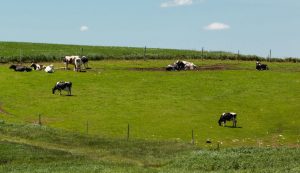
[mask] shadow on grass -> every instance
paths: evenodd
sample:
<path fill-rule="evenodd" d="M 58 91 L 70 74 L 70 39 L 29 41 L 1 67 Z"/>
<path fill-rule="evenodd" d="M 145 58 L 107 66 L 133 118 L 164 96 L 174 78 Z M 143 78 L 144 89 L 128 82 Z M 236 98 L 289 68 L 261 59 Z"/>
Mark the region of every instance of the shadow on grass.
<path fill-rule="evenodd" d="M 226 126 L 226 125 L 223 127 L 230 128 L 244 128 L 240 126 L 233 127 L 235 126 Z"/>
<path fill-rule="evenodd" d="M 71 97 L 75 97 L 77 95 L 62 95 L 60 96 Z"/>

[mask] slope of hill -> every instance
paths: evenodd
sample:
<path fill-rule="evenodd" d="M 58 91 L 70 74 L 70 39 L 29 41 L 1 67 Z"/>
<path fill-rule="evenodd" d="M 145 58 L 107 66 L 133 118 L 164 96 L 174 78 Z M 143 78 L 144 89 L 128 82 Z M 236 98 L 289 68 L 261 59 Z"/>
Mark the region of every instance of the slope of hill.
<path fill-rule="evenodd" d="M 223 149 L 219 150 L 213 149 L 202 149 L 185 143 L 168 141 L 162 142 L 139 140 L 110 139 L 93 136 L 89 136 L 57 130 L 42 126 L 34 125 L 17 125 L 0 123 L 0 172 L 87 172 L 180 172 L 184 173 L 193 172 L 204 172 L 208 171 L 221 172 L 231 172 L 235 171 L 242 172 L 300 172 L 300 150 L 295 148 L 245 148 Z"/>

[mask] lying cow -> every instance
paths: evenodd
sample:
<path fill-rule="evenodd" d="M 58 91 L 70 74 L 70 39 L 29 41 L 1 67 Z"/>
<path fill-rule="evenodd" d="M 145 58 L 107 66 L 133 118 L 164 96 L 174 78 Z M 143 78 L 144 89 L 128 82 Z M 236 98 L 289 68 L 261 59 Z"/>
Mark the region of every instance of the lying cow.
<path fill-rule="evenodd" d="M 177 61 L 173 64 L 168 65 L 166 68 L 167 71 L 174 71 L 189 70 L 193 70 L 197 68 L 197 66 L 190 62 L 186 61 L 181 61 L 179 60 Z"/>
<path fill-rule="evenodd" d="M 20 65 L 16 65 L 14 64 L 10 66 L 9 69 L 13 69 L 18 72 L 29 72 L 33 70 L 29 67 L 24 66 Z"/>
<path fill-rule="evenodd" d="M 231 113 L 222 113 L 222 114 L 218 122 L 219 126 L 221 126 L 223 124 L 224 127 L 226 125 L 226 121 L 233 121 L 233 127 L 236 127 L 237 119 L 236 121 L 237 115 L 237 114 L 233 112 L 229 112 Z"/>
<path fill-rule="evenodd" d="M 34 63 L 32 63 L 30 67 L 33 67 L 33 69 L 38 71 L 44 69 L 45 67 L 45 66 L 40 64 Z"/>
<path fill-rule="evenodd" d="M 68 65 L 70 64 L 74 65 L 74 71 L 81 71 L 81 65 L 84 65 L 85 70 L 86 68 L 86 64 L 88 63 L 88 59 L 84 56 L 81 58 L 78 56 L 65 56 L 63 60 L 63 61 L 66 65 L 66 67 L 64 68 L 68 69 Z"/>
<path fill-rule="evenodd" d="M 45 68 L 45 72 L 50 73 L 54 73 L 54 66 L 52 64 L 50 65 Z"/>
<path fill-rule="evenodd" d="M 57 82 L 56 85 L 52 88 L 52 92 L 54 95 L 56 90 L 58 90 L 60 93 L 61 96 L 61 90 L 64 90 L 68 92 L 68 95 L 71 95 L 72 82 L 68 82 L 60 81 L 61 82 Z"/>
<path fill-rule="evenodd" d="M 256 64 L 256 69 L 259 70 L 268 70 L 269 69 L 267 65 L 265 64 L 261 64 L 261 63 L 257 61 Z"/>

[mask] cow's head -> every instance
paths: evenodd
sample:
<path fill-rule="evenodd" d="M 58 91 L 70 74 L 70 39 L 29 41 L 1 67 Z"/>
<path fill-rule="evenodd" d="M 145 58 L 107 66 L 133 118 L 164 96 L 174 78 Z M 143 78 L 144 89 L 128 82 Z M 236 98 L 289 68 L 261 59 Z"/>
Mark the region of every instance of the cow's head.
<path fill-rule="evenodd" d="M 32 67 L 36 70 L 37 69 L 37 65 L 34 63 L 32 63 L 30 67 Z"/>
<path fill-rule="evenodd" d="M 221 126 L 221 122 L 220 118 L 218 122 L 219 126 Z"/>
<path fill-rule="evenodd" d="M 56 90 L 57 90 L 56 86 L 52 88 L 52 92 L 54 95 Z"/>
<path fill-rule="evenodd" d="M 13 65 L 10 66 L 9 69 L 16 69 L 17 66 L 13 64 Z"/>
<path fill-rule="evenodd" d="M 65 64 L 67 61 L 67 59 L 65 57 L 62 59 Z"/>

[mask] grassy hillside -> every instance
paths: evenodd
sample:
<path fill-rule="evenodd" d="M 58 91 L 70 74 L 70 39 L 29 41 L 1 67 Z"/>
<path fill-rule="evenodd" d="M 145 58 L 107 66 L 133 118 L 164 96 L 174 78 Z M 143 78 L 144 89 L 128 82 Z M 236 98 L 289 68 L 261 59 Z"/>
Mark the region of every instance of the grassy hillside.
<path fill-rule="evenodd" d="M 133 140 L 127 141 L 120 139 L 111 139 L 94 136 L 87 136 L 75 133 L 71 133 L 46 127 L 34 125 L 20 125 L 6 124 L 0 123 L 0 172 L 12 173 L 21 172 L 59 172 L 63 173 L 68 172 L 76 173 L 83 172 L 147 172 L 155 173 L 164 172 L 178 172 L 182 173 L 197 172 L 207 172 L 207 171 L 220 172 L 300 172 L 300 157 L 299 159 L 300 150 L 295 148 L 245 148 L 223 149 L 219 150 L 213 149 L 210 150 L 198 148 L 181 142 L 158 142 L 143 140 Z"/>
<path fill-rule="evenodd" d="M 66 45 L 56 44 L 28 43 L 12 42 L 0 42 L 0 62 L 9 62 L 16 61 L 20 62 L 43 61 L 56 61 L 67 55 L 85 55 L 89 57 L 89 59 L 95 60 L 112 59 L 124 59 L 128 60 L 145 59 L 173 59 L 184 58 L 182 59 L 190 58 L 199 59 L 203 58 L 208 59 L 230 59 L 257 60 L 263 58 L 256 56 L 242 55 L 238 56 L 237 54 L 227 52 L 215 51 L 203 51 L 185 50 L 167 49 L 147 48 L 145 53 L 145 48 L 127 47 L 119 47 L 97 46 Z M 273 59 L 276 60 L 281 60 L 279 59 Z"/>
<path fill-rule="evenodd" d="M 88 124 L 88 133 L 111 138 L 125 138 L 127 134 L 127 125 L 130 124 L 130 139 L 172 140 L 190 142 L 192 129 L 194 131 L 196 144 L 205 148 L 207 139 L 211 140 L 215 146 L 218 141 L 223 147 L 242 146 L 279 146 L 283 145 L 294 146 L 299 145 L 299 131 L 300 81 L 299 64 L 293 63 L 269 63 L 270 71 L 258 71 L 254 69 L 255 63 L 251 62 L 219 61 L 193 61 L 200 67 L 200 71 L 166 72 L 161 68 L 173 62 L 170 60 L 153 60 L 149 61 L 99 61 L 90 63 L 91 69 L 84 73 L 76 73 L 72 71 L 56 70 L 55 74 L 48 74 L 41 71 L 35 71 L 28 73 L 18 73 L 10 70 L 6 64 L 0 66 L 0 91 L 0 104 L 1 108 L 0 118 L 11 123 L 37 123 L 39 114 L 42 114 L 42 123 L 47 126 L 64 129 L 75 132 L 86 133 Z M 69 97 L 65 96 L 53 95 L 50 90 L 58 80 L 73 81 L 73 96 Z M 219 127 L 217 121 L 221 113 L 227 111 L 233 111 L 238 113 L 238 128 L 230 128 L 230 121 L 227 127 Z M 56 69 L 64 65 L 60 63 L 55 63 Z"/>

